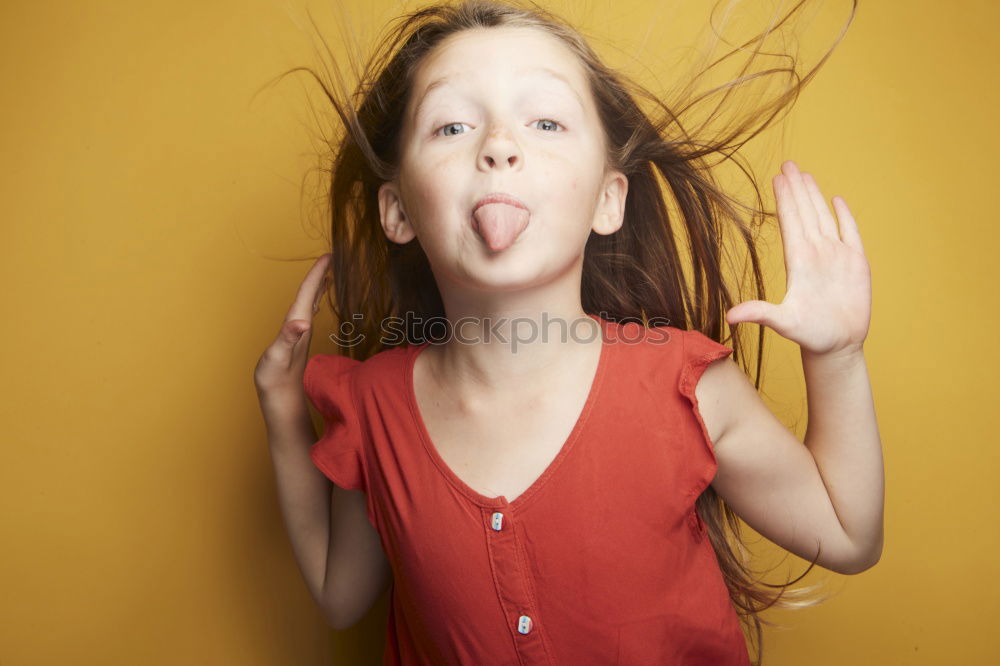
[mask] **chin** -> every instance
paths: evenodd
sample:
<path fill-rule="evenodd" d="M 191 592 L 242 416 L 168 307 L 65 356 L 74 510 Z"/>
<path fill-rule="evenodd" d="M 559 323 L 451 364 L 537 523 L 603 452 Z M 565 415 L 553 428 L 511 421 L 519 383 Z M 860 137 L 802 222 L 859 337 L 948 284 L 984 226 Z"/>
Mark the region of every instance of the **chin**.
<path fill-rule="evenodd" d="M 530 248 L 520 248 L 523 252 L 517 252 L 518 248 L 516 244 L 503 252 L 488 256 L 481 257 L 478 261 L 464 261 L 457 267 L 457 273 L 460 277 L 459 283 L 474 289 L 497 292 L 525 290 L 564 278 L 580 258 L 566 257 L 542 257 L 530 252 Z"/>

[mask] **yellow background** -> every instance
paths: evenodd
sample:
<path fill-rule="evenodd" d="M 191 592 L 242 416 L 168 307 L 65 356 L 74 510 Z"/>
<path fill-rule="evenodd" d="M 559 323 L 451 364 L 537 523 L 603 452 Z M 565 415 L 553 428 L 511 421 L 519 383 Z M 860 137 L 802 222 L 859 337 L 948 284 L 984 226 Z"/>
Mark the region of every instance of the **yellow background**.
<path fill-rule="evenodd" d="M 274 479 L 251 377 L 258 356 L 273 338 L 310 262 L 325 246 L 313 188 L 319 130 L 307 100 L 316 88 L 302 75 L 253 94 L 281 70 L 317 62 L 306 7 L 330 42 L 338 44 L 333 2 L 226 1 L 4 3 L 0 11 L 2 278 L 6 324 L 2 329 L 4 456 L 0 471 L 0 664 L 379 664 L 387 597 L 357 626 L 339 633 L 327 627 L 300 577 L 279 513 Z M 994 162 L 998 151 L 995 34 L 1000 12 L 995 2 L 863 1 L 846 37 L 778 130 L 768 132 L 751 152 L 765 189 L 784 158 L 815 175 L 827 199 L 841 194 L 855 213 L 872 269 L 874 313 L 866 348 L 886 459 L 886 540 L 882 562 L 862 575 L 847 577 L 816 569 L 805 580 L 837 595 L 820 607 L 765 615 L 789 627 L 765 633 L 765 664 L 1000 664 L 994 625 L 1000 614 L 998 593 L 996 353 L 989 332 L 997 329 L 997 212 Z M 711 3 L 694 0 L 657 2 L 576 2 L 565 14 L 603 42 L 601 53 L 642 77 L 626 54 L 654 69 L 677 47 L 692 45 Z M 764 386 L 776 414 L 801 436 L 805 426 L 804 386 L 796 349 L 772 333 Z M 800 38 L 803 57 L 828 47 L 847 14 L 847 1 L 826 3 Z M 353 22 L 369 35 L 398 8 L 393 2 L 347 2 Z M 768 253 L 774 299 L 782 293 L 780 239 Z M 804 562 L 790 555 L 769 581 L 801 573 Z M 760 543 L 763 559 L 781 554 Z"/>

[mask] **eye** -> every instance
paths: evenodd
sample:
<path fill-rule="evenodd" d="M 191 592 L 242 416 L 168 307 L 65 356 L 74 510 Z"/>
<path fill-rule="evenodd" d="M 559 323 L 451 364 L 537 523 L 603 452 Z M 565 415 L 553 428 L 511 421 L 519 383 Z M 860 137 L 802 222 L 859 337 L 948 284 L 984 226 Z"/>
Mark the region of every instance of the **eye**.
<path fill-rule="evenodd" d="M 453 122 L 439 127 L 435 130 L 435 135 L 441 135 L 441 130 L 445 130 L 443 136 L 453 136 L 462 132 L 452 132 L 446 131 L 451 128 L 464 125 L 469 126 L 464 123 L 457 122 Z"/>
<path fill-rule="evenodd" d="M 546 123 L 554 129 L 551 131 L 556 131 L 555 126 L 562 127 L 560 123 L 557 122 L 550 119 L 540 119 L 535 123 L 542 122 Z"/>
<path fill-rule="evenodd" d="M 465 132 L 450 131 L 454 128 L 463 126 L 468 127 L 467 124 L 459 122 L 452 122 L 439 127 L 434 131 L 435 136 L 454 136 Z M 559 123 L 550 119 L 539 119 L 536 123 L 546 123 L 545 128 L 551 128 L 546 131 L 555 132 L 560 131 L 556 129 L 563 126 Z"/>

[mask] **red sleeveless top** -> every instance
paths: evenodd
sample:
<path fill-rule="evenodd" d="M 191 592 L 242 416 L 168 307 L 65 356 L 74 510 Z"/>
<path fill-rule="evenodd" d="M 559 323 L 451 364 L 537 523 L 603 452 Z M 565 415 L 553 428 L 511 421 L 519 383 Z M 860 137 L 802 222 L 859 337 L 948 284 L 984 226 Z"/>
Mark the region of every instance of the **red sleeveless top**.
<path fill-rule="evenodd" d="M 311 449 L 313 463 L 338 486 L 366 492 L 368 519 L 378 532 L 393 575 L 384 664 L 411 666 L 625 665 L 744 666 L 750 664 L 745 638 L 695 501 L 714 477 L 717 466 L 710 440 L 697 408 L 695 385 L 708 363 L 733 352 L 699 332 L 665 326 L 646 328 L 635 322 L 620 324 L 592 315 L 605 333 L 597 372 L 583 410 L 562 449 L 538 479 L 516 499 L 483 496 L 468 486 L 446 465 L 430 440 L 414 398 L 412 372 L 415 358 L 430 342 L 387 349 L 362 362 L 333 354 L 318 354 L 309 359 L 304 376 L 305 393 L 323 418 L 323 434 Z"/>

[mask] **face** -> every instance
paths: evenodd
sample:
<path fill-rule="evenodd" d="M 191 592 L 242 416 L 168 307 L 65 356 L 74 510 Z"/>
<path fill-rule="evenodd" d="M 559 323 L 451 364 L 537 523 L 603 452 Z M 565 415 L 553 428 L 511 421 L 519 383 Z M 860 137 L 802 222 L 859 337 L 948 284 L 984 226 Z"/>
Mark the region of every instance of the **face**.
<path fill-rule="evenodd" d="M 600 122 L 581 62 L 558 39 L 534 28 L 470 29 L 449 37 L 424 59 L 415 73 L 401 137 L 401 164 L 398 178 L 380 187 L 379 200 L 383 229 L 391 241 L 404 244 L 416 237 L 426 253 L 440 288 L 515 289 L 535 286 L 582 269 L 583 250 L 591 232 L 613 234 L 622 224 L 627 181 L 622 173 L 606 170 L 605 146 Z M 490 234 L 482 212 L 473 215 L 474 205 L 490 193 L 510 194 L 527 208 L 527 212 L 501 204 L 484 207 L 492 210 L 501 231 Z M 527 223 L 519 233 L 502 231 L 512 218 L 526 214 Z"/>

